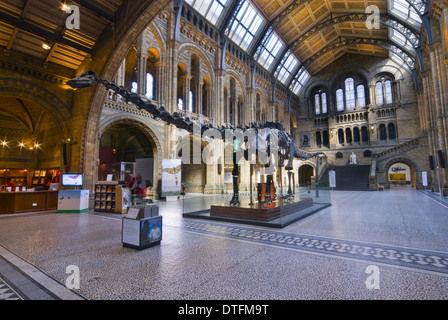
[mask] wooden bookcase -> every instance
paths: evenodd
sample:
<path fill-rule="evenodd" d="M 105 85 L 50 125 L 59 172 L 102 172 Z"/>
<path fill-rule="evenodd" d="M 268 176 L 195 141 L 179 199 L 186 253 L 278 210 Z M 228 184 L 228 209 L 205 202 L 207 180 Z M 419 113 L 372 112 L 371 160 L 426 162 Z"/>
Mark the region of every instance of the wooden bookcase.
<path fill-rule="evenodd" d="M 95 194 L 94 207 L 94 211 L 99 212 L 115 213 L 116 201 L 116 197 L 115 190 L 117 186 L 116 184 L 107 184 L 97 183 L 95 186 Z"/>

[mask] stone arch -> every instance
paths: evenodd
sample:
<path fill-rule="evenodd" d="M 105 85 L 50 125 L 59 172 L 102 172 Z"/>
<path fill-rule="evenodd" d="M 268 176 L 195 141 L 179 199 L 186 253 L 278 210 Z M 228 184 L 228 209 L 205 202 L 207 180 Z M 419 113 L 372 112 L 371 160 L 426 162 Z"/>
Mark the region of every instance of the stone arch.
<path fill-rule="evenodd" d="M 154 163 L 153 174 L 153 182 L 154 190 L 160 190 L 161 168 L 161 164 L 163 157 L 163 148 L 162 146 L 164 142 L 162 138 L 157 134 L 157 129 L 148 122 L 141 119 L 138 115 L 128 114 L 116 114 L 108 117 L 102 120 L 99 128 L 98 139 L 100 139 L 104 132 L 109 128 L 115 125 L 120 124 L 128 124 L 134 126 L 140 130 L 148 139 L 150 143 L 153 150 Z M 96 159 L 99 159 L 99 148 L 97 148 L 96 153 Z M 99 176 L 98 175 L 98 167 L 95 167 L 95 177 Z"/>
<path fill-rule="evenodd" d="M 69 139 L 74 139 L 71 136 L 71 130 L 68 118 L 71 112 L 69 106 L 60 99 L 57 95 L 45 88 L 38 85 L 34 82 L 22 79 L 10 78 L 1 77 L 0 80 L 0 97 L 16 97 L 34 101 L 38 101 L 40 105 L 53 116 L 57 125 L 62 139 L 66 141 Z"/>
<path fill-rule="evenodd" d="M 385 181 L 389 181 L 388 177 L 387 176 L 389 168 L 395 164 L 396 163 L 403 163 L 409 166 L 410 170 L 411 178 L 411 184 L 413 188 L 416 188 L 419 183 L 421 183 L 420 178 L 418 174 L 420 171 L 418 165 L 413 161 L 408 158 L 404 157 L 398 157 L 390 160 L 385 163 L 382 167 L 382 171 L 386 174 Z"/>
<path fill-rule="evenodd" d="M 298 182 L 299 186 L 305 187 L 309 185 L 310 184 L 312 180 L 311 179 L 315 174 L 315 164 L 310 161 L 303 161 L 298 168 Z"/>
<path fill-rule="evenodd" d="M 211 61 L 210 60 L 206 54 L 204 54 L 201 48 L 189 43 L 185 43 L 180 45 L 178 53 L 178 59 L 180 59 L 183 53 L 186 53 L 187 51 L 191 51 L 201 59 L 205 64 L 207 68 L 208 74 L 207 76 L 212 80 L 214 77 L 213 69 L 212 68 L 213 62 Z M 213 84 L 211 81 L 210 85 L 213 86 Z M 191 59 L 191 53 L 189 56 L 190 56 Z"/>

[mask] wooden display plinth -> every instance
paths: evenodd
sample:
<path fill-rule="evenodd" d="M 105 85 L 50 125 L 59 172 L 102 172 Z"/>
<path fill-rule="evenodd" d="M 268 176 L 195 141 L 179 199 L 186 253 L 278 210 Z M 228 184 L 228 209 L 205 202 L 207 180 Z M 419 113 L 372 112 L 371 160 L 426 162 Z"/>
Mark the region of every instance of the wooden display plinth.
<path fill-rule="evenodd" d="M 212 205 L 210 209 L 210 217 L 224 217 L 229 218 L 262 221 L 271 221 L 307 208 L 313 206 L 313 200 L 310 198 L 299 199 L 290 201 L 278 200 L 274 201 L 269 204 L 265 204 L 258 202 L 256 202 L 251 206 L 248 201 L 241 202 L 241 206 L 233 206 L 226 204 L 216 205 Z"/>

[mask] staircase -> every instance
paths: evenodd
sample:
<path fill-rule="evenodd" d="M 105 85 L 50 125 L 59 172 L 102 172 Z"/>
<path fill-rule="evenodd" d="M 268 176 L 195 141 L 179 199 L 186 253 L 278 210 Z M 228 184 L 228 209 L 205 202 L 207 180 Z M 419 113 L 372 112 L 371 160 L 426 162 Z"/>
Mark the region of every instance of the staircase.
<path fill-rule="evenodd" d="M 370 165 L 348 165 L 344 166 L 328 166 L 324 173 L 319 181 L 319 185 L 323 187 L 329 187 L 329 179 L 328 170 L 334 170 L 336 174 L 336 186 L 333 190 L 361 191 L 369 191 L 369 183 Z"/>

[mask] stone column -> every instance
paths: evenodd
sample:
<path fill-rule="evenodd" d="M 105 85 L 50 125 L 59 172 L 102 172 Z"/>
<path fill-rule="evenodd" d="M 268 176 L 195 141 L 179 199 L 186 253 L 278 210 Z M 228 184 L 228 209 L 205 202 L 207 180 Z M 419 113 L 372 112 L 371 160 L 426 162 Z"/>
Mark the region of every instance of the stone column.
<path fill-rule="evenodd" d="M 146 94 L 146 66 L 148 55 L 144 53 L 140 53 L 137 55 L 138 61 L 137 68 L 138 72 L 138 76 L 137 80 L 138 86 L 137 94 L 141 96 L 145 96 Z"/>
<path fill-rule="evenodd" d="M 190 111 L 189 95 L 190 89 L 190 81 L 192 77 L 187 75 L 185 75 L 182 77 L 183 85 L 183 107 L 185 111 Z"/>
<path fill-rule="evenodd" d="M 211 101 L 212 103 L 212 97 L 213 89 L 214 88 L 209 85 L 208 85 L 205 90 L 206 90 L 206 113 L 207 117 L 212 118 L 214 118 L 214 124 L 220 124 L 220 122 L 216 122 L 216 117 L 218 113 L 218 109 L 217 111 L 216 108 L 212 108 Z"/>
<path fill-rule="evenodd" d="M 177 110 L 177 83 L 182 80 L 177 78 L 178 68 L 177 60 L 178 54 L 179 42 L 174 40 L 167 40 L 167 58 L 165 84 L 164 89 L 166 89 L 161 96 L 165 97 L 166 104 L 166 108 L 171 114 Z"/>
<path fill-rule="evenodd" d="M 165 73 L 165 63 L 161 61 L 160 61 L 156 63 L 156 77 L 155 75 L 156 81 L 156 94 L 155 99 L 159 101 L 160 104 L 164 105 L 166 97 L 165 96 L 165 83 L 164 79 Z"/>
<path fill-rule="evenodd" d="M 196 113 L 199 114 L 204 114 L 203 109 L 203 90 L 204 82 L 200 81 L 196 87 Z"/>

